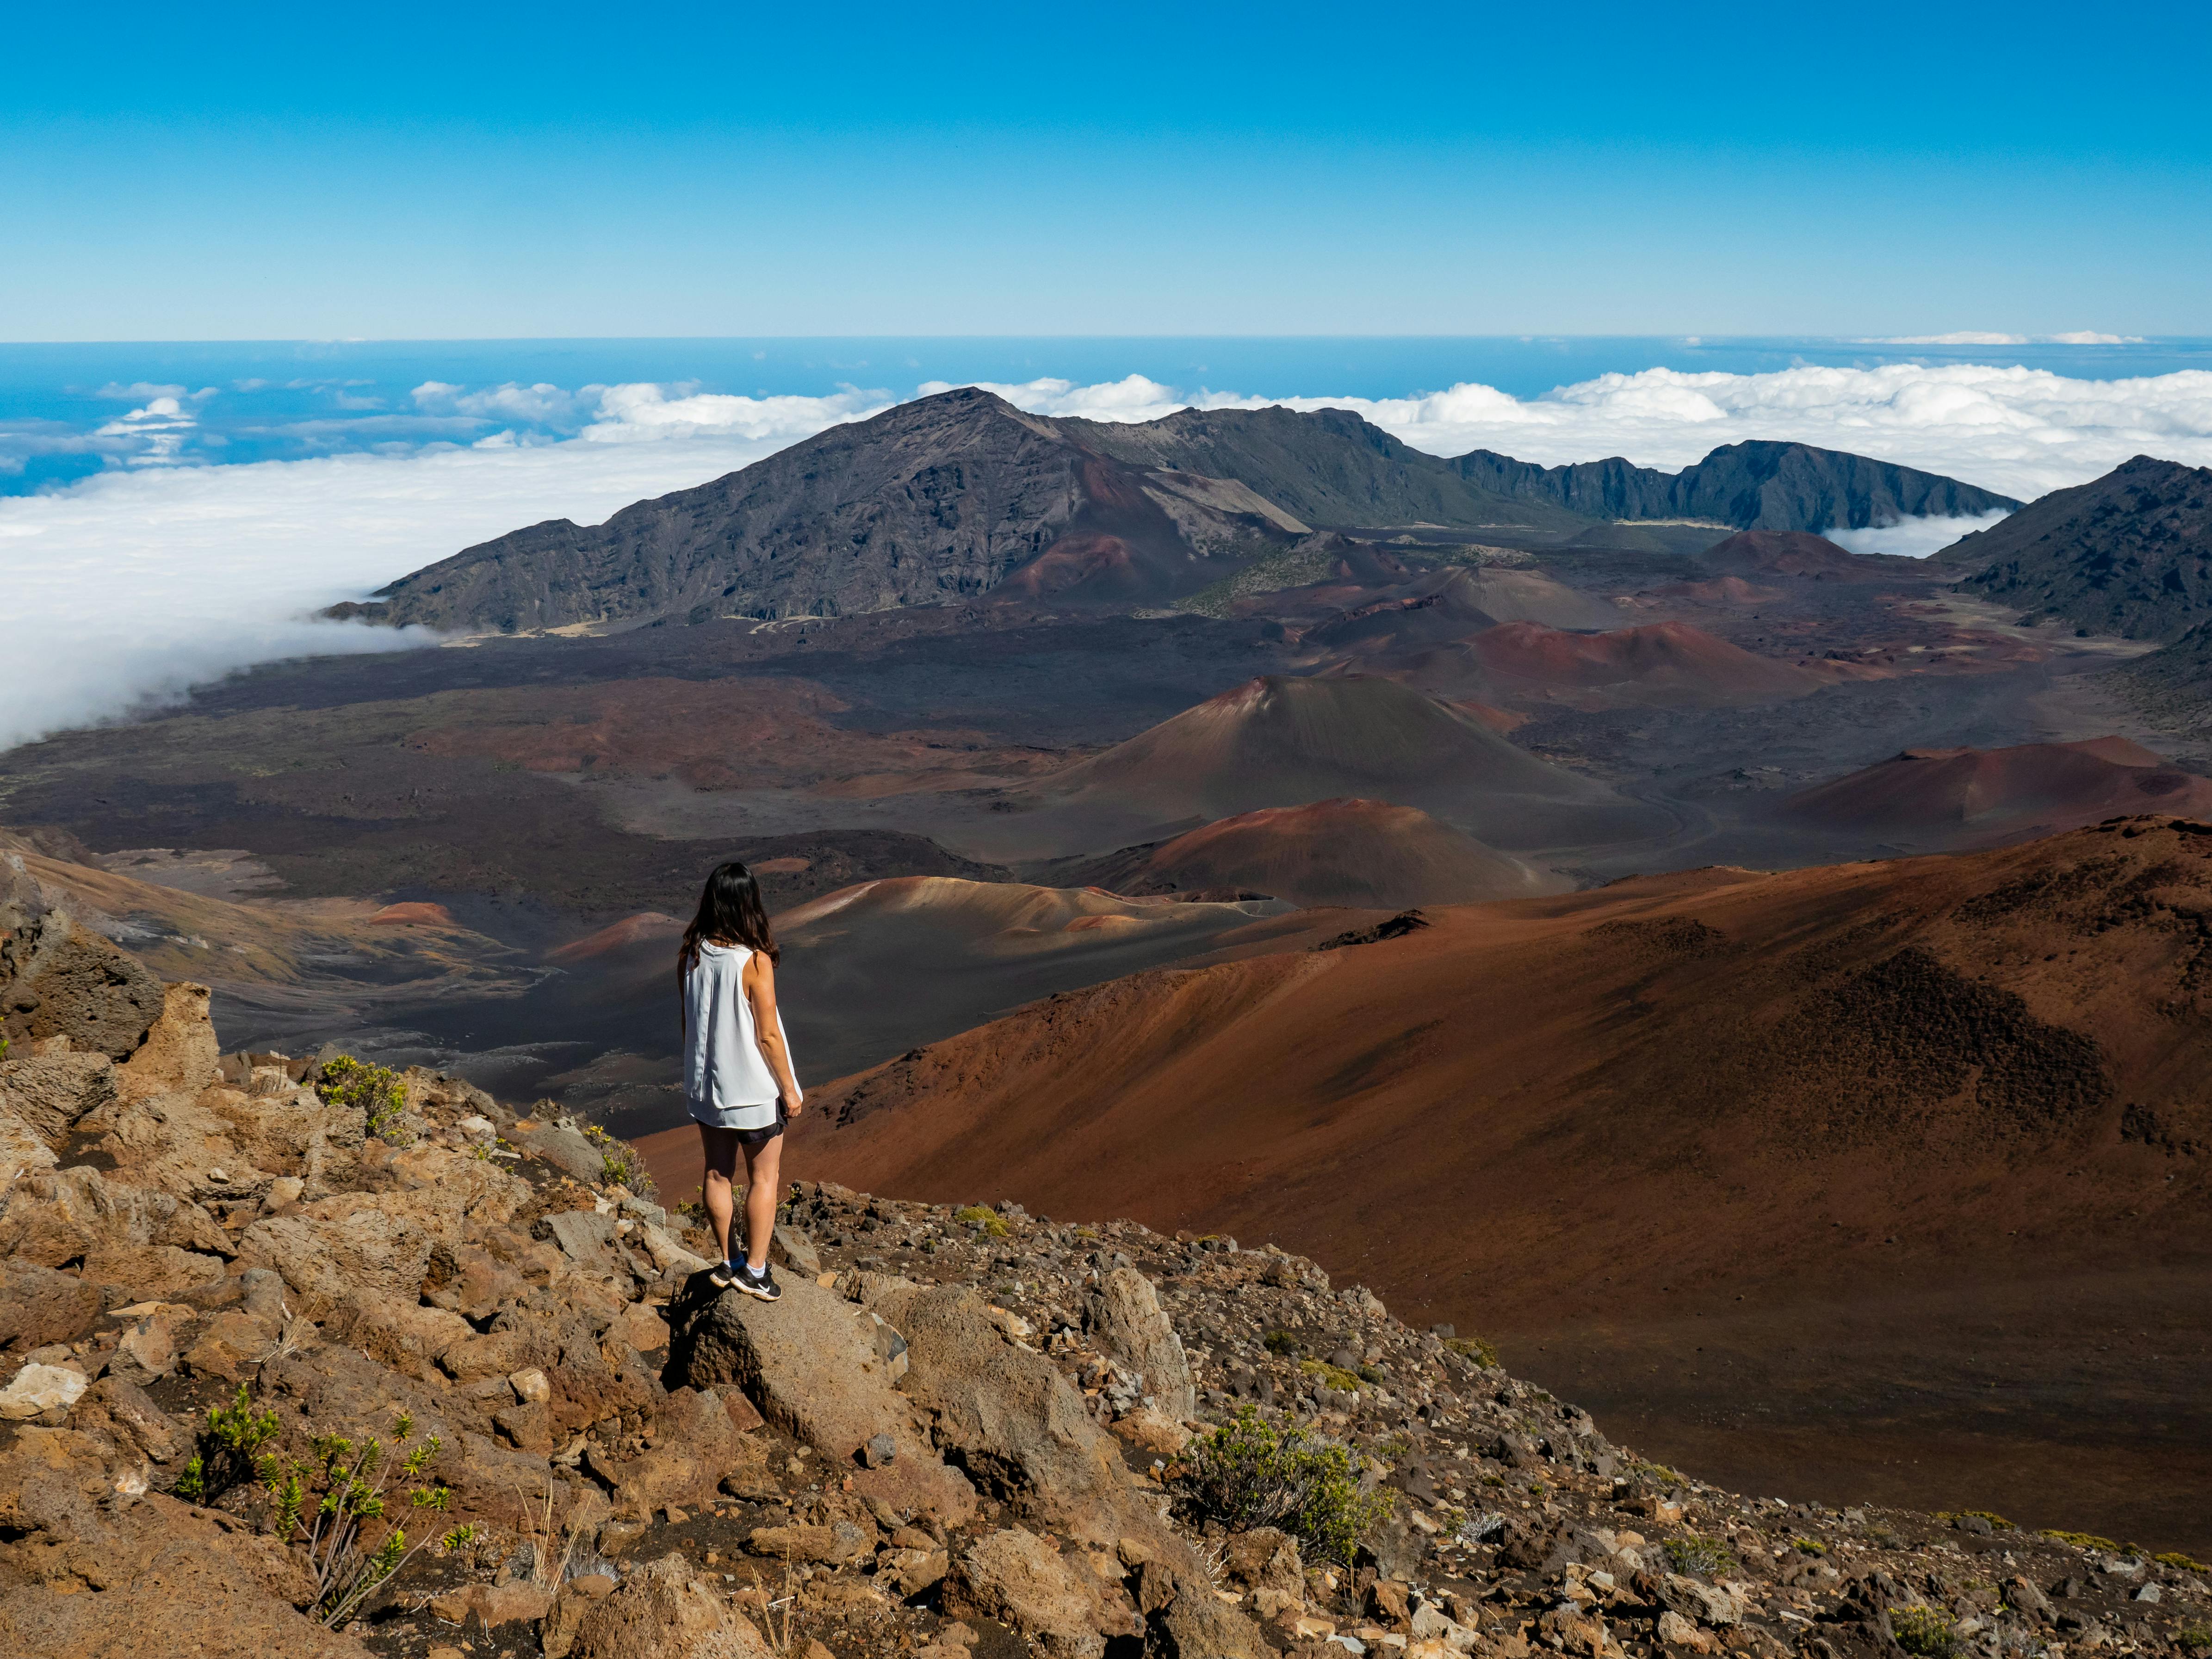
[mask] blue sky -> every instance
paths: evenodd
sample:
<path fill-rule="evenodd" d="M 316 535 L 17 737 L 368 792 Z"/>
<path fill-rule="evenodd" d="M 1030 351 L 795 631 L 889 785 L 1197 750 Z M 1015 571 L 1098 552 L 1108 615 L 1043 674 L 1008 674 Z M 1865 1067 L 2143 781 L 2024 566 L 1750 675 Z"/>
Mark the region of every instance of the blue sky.
<path fill-rule="evenodd" d="M 2205 334 L 2212 195 L 2200 82 L 2212 35 L 2205 8 L 1771 6 L 1413 6 L 518 7 L 18 9 L 0 77 L 0 338 L 21 340 L 517 337 L 910 333 L 2039 333 Z"/>

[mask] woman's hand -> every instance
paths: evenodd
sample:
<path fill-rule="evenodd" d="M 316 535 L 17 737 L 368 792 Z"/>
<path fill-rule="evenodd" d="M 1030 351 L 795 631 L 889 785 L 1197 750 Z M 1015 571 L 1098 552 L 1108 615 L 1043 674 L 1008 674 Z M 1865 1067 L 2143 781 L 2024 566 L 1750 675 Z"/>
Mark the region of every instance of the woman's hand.
<path fill-rule="evenodd" d="M 787 1095 L 780 1098 L 780 1106 L 787 1119 L 796 1119 L 805 1109 L 804 1096 L 796 1097 Z"/>

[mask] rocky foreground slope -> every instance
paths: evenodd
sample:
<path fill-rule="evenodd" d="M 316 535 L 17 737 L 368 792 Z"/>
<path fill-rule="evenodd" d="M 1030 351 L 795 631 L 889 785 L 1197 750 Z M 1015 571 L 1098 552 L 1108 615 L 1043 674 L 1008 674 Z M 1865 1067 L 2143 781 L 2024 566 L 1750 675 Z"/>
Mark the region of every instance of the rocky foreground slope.
<path fill-rule="evenodd" d="M 13 947 L 71 933 L 21 873 L 0 866 L 0 997 L 50 1010 L 1 1061 L 0 1652 L 33 1654 L 547 1655 L 549 1659 L 925 1655 L 1407 1656 L 1730 1652 L 1744 1654 L 2175 1652 L 2212 1644 L 2203 1570 L 2112 1542 L 2020 1534 L 1995 1518 L 1863 1512 L 1730 1496 L 1613 1446 L 1585 1413 L 1497 1370 L 1479 1340 L 1400 1325 L 1372 1295 L 1300 1257 L 1109 1222 L 1072 1225 L 1002 1206 L 947 1208 L 796 1187 L 778 1237 L 787 1293 L 771 1307 L 711 1289 L 699 1229 L 640 1192 L 626 1147 L 430 1073 L 384 1078 L 339 1059 L 220 1054 L 200 988 L 173 983 L 150 1011 L 128 958 L 88 941 L 77 1006 L 57 1014 Z"/>

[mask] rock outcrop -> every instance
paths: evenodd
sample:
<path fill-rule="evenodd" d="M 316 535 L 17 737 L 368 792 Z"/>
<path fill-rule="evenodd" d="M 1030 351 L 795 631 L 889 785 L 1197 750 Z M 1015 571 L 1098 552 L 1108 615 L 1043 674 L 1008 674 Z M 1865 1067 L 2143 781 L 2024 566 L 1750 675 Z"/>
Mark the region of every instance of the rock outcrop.
<path fill-rule="evenodd" d="M 74 920 L 66 908 L 56 906 L 25 869 L 21 854 L 0 854 L 0 1034 L 11 1044 L 66 1036 L 78 1051 L 122 1060 L 137 1050 L 162 1008 L 162 983 L 137 960 Z"/>

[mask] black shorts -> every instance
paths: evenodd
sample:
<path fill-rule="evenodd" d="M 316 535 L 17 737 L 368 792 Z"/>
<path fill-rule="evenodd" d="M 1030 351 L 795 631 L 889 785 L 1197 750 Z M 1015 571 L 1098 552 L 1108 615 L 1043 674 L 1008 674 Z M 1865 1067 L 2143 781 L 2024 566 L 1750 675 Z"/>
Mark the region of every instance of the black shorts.
<path fill-rule="evenodd" d="M 752 1129 L 734 1130 L 740 1146 L 755 1151 L 781 1135 L 788 1123 L 788 1115 L 779 1101 L 776 1119 L 772 1125 Z"/>

